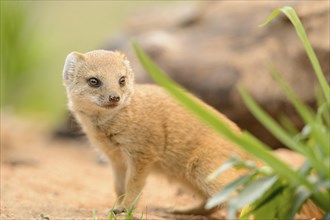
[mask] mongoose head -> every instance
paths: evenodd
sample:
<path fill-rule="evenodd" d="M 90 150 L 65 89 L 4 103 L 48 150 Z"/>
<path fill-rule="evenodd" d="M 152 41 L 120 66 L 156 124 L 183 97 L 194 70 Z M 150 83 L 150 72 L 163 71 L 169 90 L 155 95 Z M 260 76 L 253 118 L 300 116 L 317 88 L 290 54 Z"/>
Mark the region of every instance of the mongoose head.
<path fill-rule="evenodd" d="M 123 53 L 101 50 L 96 50 L 84 54 L 76 52 L 73 52 L 68 55 L 65 62 L 63 73 L 64 82 L 69 100 L 69 108 L 86 112 L 107 111 L 114 109 L 118 109 L 125 106 L 129 103 L 134 90 L 134 75 L 129 63 L 129 62 Z"/>

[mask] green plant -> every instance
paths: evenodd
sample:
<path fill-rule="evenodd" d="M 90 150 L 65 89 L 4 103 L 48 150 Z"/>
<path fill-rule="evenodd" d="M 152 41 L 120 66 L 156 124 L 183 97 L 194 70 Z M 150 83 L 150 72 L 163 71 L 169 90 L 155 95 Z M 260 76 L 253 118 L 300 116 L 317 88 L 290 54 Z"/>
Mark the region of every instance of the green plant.
<path fill-rule="evenodd" d="M 129 220 L 133 219 L 133 213 L 135 209 L 137 202 L 141 195 L 141 193 L 138 193 L 140 194 L 136 197 L 127 211 L 125 218 L 125 220 Z M 143 212 L 140 218 L 141 220 L 143 217 Z"/>
<path fill-rule="evenodd" d="M 125 215 L 123 216 L 119 216 L 119 217 L 114 214 L 114 209 L 119 199 L 120 200 L 125 196 L 123 195 L 117 198 L 116 202 L 114 203 L 112 208 L 110 210 L 108 216 L 108 220 L 117 220 L 121 219 L 130 220 L 134 219 L 134 211 L 136 207 L 137 202 L 141 195 L 141 192 L 135 199 L 132 203 L 131 205 L 125 213 Z M 96 214 L 96 210 L 94 209 L 93 208 L 92 214 L 92 218 L 93 220 L 97 220 L 98 219 Z M 140 219 L 143 219 L 143 211 L 142 213 Z"/>
<path fill-rule="evenodd" d="M 228 202 L 228 219 L 234 219 L 238 210 L 242 208 L 241 218 L 268 219 L 278 218 L 283 219 L 293 219 L 306 201 L 311 200 L 324 212 L 324 216 L 330 217 L 330 170 L 329 139 L 330 125 L 329 114 L 330 110 L 329 91 L 329 86 L 326 81 L 314 52 L 308 40 L 303 27 L 293 8 L 287 6 L 275 10 L 263 25 L 269 22 L 281 12 L 285 14 L 293 24 L 303 44 L 313 66 L 322 90 L 322 94 L 316 113 L 301 101 L 290 87 L 276 71 L 271 71 L 274 77 L 282 87 L 294 107 L 305 123 L 304 129 L 294 136 L 290 136 L 291 132 L 285 130 L 261 108 L 243 88 L 239 86 L 239 91 L 246 105 L 256 118 L 284 144 L 289 148 L 299 153 L 305 157 L 305 163 L 296 171 L 277 158 L 273 156 L 268 146 L 260 141 L 248 132 L 244 131 L 240 134 L 233 132 L 227 125 L 197 103 L 193 99 L 189 94 L 182 92 L 182 88 L 163 73 L 142 50 L 137 43 L 133 43 L 136 54 L 146 70 L 155 81 L 162 86 L 174 97 L 206 123 L 216 130 L 221 135 L 235 143 L 242 149 L 256 158 L 264 162 L 265 167 L 257 168 L 251 161 L 243 161 L 239 158 L 234 157 L 217 170 L 210 178 L 220 175 L 229 167 L 246 168 L 251 171 L 227 185 L 218 193 L 208 200 L 206 207 L 211 208 L 224 202 Z"/>
<path fill-rule="evenodd" d="M 92 218 L 93 220 L 97 220 L 98 219 L 96 214 L 96 210 L 94 209 L 93 208 L 92 214 Z"/>
<path fill-rule="evenodd" d="M 28 75 L 33 73 L 40 65 L 40 58 L 42 57 L 40 48 L 40 43 L 36 32 L 31 23 L 30 15 L 25 5 L 19 2 L 1 1 L 1 39 L 1 98 L 1 106 L 4 105 L 11 104 L 14 102 L 21 102 L 22 97 L 26 91 L 22 91 L 30 84 L 31 79 Z"/>
<path fill-rule="evenodd" d="M 50 122 L 57 123 L 59 114 L 63 111 L 64 107 L 59 103 L 60 97 L 58 90 L 60 83 L 53 83 L 58 78 L 57 74 L 52 74 L 54 61 L 53 56 L 54 52 L 51 48 L 52 44 L 47 44 L 48 38 L 40 27 L 40 15 L 37 15 L 38 7 L 34 7 L 35 3 L 27 1 L 0 1 L 0 42 L 1 46 L 0 55 L 0 90 L 1 88 L 0 97 L 0 110 L 7 109 L 14 113 L 43 116 L 42 117 Z"/>

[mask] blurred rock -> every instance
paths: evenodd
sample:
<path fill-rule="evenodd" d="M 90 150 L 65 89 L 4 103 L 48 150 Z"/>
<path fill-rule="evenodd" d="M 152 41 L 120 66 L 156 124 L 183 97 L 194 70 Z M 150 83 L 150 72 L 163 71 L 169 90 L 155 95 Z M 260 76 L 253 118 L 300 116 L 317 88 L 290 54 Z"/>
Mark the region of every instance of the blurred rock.
<path fill-rule="evenodd" d="M 193 93 L 228 116 L 243 128 L 247 129 L 267 143 L 276 148 L 281 145 L 258 123 L 245 107 L 235 87 L 239 84 L 246 88 L 270 115 L 277 118 L 283 114 L 287 115 L 298 127 L 303 126 L 301 122 L 282 91 L 270 74 L 272 68 L 276 68 L 293 88 L 304 102 L 313 105 L 315 104 L 316 77 L 302 45 L 291 23 L 283 14 L 263 28 L 258 28 L 259 24 L 263 23 L 274 9 L 286 5 L 290 5 L 294 7 L 300 17 L 326 76 L 329 82 L 329 1 L 298 1 L 294 2 L 284 1 L 272 2 L 254 1 L 242 2 L 218 1 L 210 1 L 193 4 L 183 3 L 168 7 L 145 11 L 132 15 L 121 33 L 109 41 L 105 49 L 114 50 L 122 50 L 126 52 L 136 73 L 136 80 L 140 83 L 147 83 L 152 82 L 139 63 L 136 58 L 130 44 L 130 39 L 135 39 L 160 67 L 166 71 L 171 77 Z"/>

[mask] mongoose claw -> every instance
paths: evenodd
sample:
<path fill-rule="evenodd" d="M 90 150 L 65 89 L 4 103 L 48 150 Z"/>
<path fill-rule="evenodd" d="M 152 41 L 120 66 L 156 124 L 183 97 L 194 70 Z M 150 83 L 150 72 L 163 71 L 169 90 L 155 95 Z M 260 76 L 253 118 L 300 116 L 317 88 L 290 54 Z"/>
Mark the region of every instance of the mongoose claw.
<path fill-rule="evenodd" d="M 116 215 L 120 214 L 127 211 L 126 210 L 124 207 L 118 206 L 120 207 L 117 207 L 112 210 L 111 211 Z"/>

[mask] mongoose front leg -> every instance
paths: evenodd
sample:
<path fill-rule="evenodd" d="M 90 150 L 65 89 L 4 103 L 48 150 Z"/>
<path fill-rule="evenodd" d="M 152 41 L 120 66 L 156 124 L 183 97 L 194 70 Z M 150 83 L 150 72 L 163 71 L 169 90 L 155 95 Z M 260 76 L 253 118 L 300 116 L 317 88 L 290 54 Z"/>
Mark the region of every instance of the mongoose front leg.
<path fill-rule="evenodd" d="M 123 199 L 125 192 L 125 183 L 127 168 L 126 164 L 124 162 L 123 158 L 120 156 L 110 159 L 114 177 L 114 184 L 115 190 L 117 197 L 117 203 L 121 203 Z"/>
<path fill-rule="evenodd" d="M 147 162 L 142 161 L 138 160 L 140 161 L 131 161 L 131 163 L 129 163 L 126 175 L 125 194 L 123 199 L 119 206 L 116 206 L 114 210 L 112 211 L 116 214 L 119 214 L 126 211 L 132 204 L 142 190 L 145 184 L 146 178 L 149 172 L 149 166 L 145 163 Z"/>
<path fill-rule="evenodd" d="M 109 158 L 110 163 L 112 168 L 114 180 L 114 186 L 117 197 L 117 199 L 116 203 L 121 203 L 123 196 L 125 193 L 125 181 L 127 169 L 127 166 L 124 159 L 123 154 L 120 148 L 113 148 L 110 150 L 106 151 L 106 153 Z"/>

